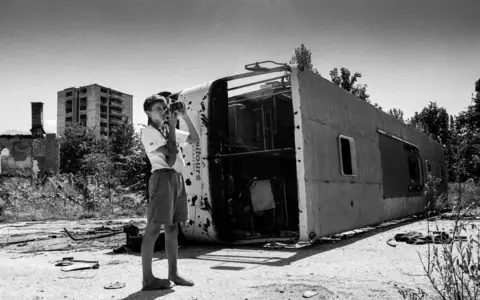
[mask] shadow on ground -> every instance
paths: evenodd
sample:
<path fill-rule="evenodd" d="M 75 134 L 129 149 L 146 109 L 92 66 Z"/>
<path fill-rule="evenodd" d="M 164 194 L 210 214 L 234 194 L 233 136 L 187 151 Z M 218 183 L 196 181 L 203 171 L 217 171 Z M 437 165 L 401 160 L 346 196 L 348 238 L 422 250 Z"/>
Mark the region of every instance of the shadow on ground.
<path fill-rule="evenodd" d="M 166 289 L 168 290 L 148 291 L 143 291 L 141 290 L 121 299 L 122 300 L 154 300 L 162 297 L 166 295 L 174 292 L 174 290 L 172 289 Z"/>
<path fill-rule="evenodd" d="M 403 226 L 418 222 L 421 218 L 408 219 L 410 220 L 401 221 L 391 225 L 383 225 L 361 233 L 346 237 L 337 239 L 320 239 L 315 243 L 302 248 L 291 248 L 287 247 L 275 248 L 264 247 L 266 243 L 245 245 L 215 245 L 211 244 L 187 243 L 181 246 L 179 250 L 179 259 L 194 259 L 225 263 L 235 263 L 236 266 L 219 265 L 213 266 L 210 268 L 224 270 L 239 271 L 245 269 L 237 264 L 255 264 L 261 266 L 265 266 L 282 267 L 320 253 L 343 247 L 387 231 Z M 154 257 L 157 259 L 165 259 L 164 250 L 155 251 Z M 140 252 L 131 251 L 123 254 L 141 256 Z M 257 254 L 260 250 L 262 253 L 269 252 L 268 255 Z M 275 255 L 274 252 L 281 252 L 283 256 Z M 287 258 L 285 253 L 292 253 Z M 115 255 L 113 251 L 106 254 Z"/>

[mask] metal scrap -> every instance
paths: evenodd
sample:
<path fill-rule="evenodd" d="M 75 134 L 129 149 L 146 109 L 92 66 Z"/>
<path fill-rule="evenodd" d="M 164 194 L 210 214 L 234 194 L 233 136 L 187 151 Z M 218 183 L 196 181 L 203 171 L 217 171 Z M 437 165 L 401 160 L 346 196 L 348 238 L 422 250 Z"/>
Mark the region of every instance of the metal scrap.
<path fill-rule="evenodd" d="M 101 235 L 89 237 L 77 238 L 73 237 L 70 232 L 69 232 L 65 227 L 64 230 L 71 239 L 75 241 L 84 240 L 88 240 L 101 238 L 108 237 L 118 234 L 125 232 L 123 230 L 114 232 L 112 233 Z"/>
<path fill-rule="evenodd" d="M 97 264 L 100 262 L 96 261 L 78 260 L 76 260 L 72 257 L 65 257 L 60 261 L 56 262 L 55 266 L 65 266 L 72 265 L 75 263 L 92 263 Z"/>

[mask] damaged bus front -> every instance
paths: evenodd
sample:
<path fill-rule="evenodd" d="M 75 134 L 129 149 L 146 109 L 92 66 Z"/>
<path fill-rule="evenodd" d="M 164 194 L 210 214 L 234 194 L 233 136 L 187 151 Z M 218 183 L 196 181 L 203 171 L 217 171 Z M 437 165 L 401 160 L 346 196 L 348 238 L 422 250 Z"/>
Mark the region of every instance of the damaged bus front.
<path fill-rule="evenodd" d="M 186 239 L 209 242 L 242 243 L 276 240 L 297 240 L 300 234 L 299 221 L 298 184 L 295 144 L 295 118 L 290 79 L 290 66 L 282 65 L 268 69 L 261 67 L 257 64 L 245 67 L 251 72 L 220 79 L 182 91 L 178 95 L 178 99 L 186 103 L 187 111 L 200 134 L 200 143 L 182 149 L 186 165 L 184 176 L 187 187 L 190 219 L 181 228 Z M 181 123 L 180 127 L 185 131 L 185 124 Z"/>

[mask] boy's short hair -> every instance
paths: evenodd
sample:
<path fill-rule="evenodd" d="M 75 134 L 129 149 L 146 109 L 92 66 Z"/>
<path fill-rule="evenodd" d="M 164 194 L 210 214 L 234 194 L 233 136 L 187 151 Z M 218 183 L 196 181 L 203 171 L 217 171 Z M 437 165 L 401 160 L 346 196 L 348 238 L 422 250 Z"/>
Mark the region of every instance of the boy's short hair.
<path fill-rule="evenodd" d="M 168 104 L 168 101 L 166 97 L 158 94 L 155 94 L 145 99 L 143 106 L 145 112 L 150 111 L 151 111 L 152 107 L 157 103 L 163 103 Z"/>

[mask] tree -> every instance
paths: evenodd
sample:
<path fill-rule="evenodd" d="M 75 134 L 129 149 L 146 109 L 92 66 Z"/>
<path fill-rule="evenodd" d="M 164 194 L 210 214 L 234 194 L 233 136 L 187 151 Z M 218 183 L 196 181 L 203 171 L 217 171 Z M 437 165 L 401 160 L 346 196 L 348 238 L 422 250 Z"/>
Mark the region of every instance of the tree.
<path fill-rule="evenodd" d="M 115 165 L 116 172 L 121 184 L 125 187 L 132 187 L 133 184 L 135 190 L 141 190 L 145 188 L 144 173 L 143 171 L 146 166 L 146 154 L 142 145 L 140 135 L 135 130 L 133 123 L 130 122 L 128 116 L 124 116 L 121 123 L 114 127 L 109 138 L 110 144 L 111 158 Z"/>
<path fill-rule="evenodd" d="M 59 138 L 60 150 L 60 172 L 77 174 L 81 170 L 82 160 L 85 156 L 93 152 L 97 142 L 97 139 L 94 131 L 79 123 L 71 122 L 73 123 L 68 123 L 63 133 Z"/>
<path fill-rule="evenodd" d="M 408 122 L 409 125 L 424 133 L 428 135 L 432 138 L 437 141 L 445 147 L 449 141 L 449 116 L 445 108 L 439 106 L 434 102 L 430 102 L 428 106 L 424 108 L 420 113 L 416 112 L 412 118 Z"/>
<path fill-rule="evenodd" d="M 392 115 L 394 117 L 399 120 L 403 122 L 405 122 L 404 117 L 404 113 L 401 109 L 393 108 L 388 111 L 388 114 Z"/>
<path fill-rule="evenodd" d="M 294 53 L 294 54 L 291 59 L 290 64 L 298 64 L 299 66 L 303 66 L 305 69 L 310 70 L 316 74 L 320 75 L 317 69 L 313 67 L 311 51 L 307 48 L 306 48 L 304 44 L 301 44 L 300 47 L 295 48 Z"/>
<path fill-rule="evenodd" d="M 332 83 L 333 83 L 345 90 L 366 101 L 370 104 L 369 96 L 366 91 L 367 85 L 355 84 L 358 79 L 362 77 L 362 73 L 356 72 L 351 77 L 351 72 L 346 68 L 343 67 L 339 70 L 341 71 L 340 76 L 337 68 L 332 69 L 329 74 L 331 78 Z M 376 103 L 375 106 L 381 108 Z"/>
<path fill-rule="evenodd" d="M 98 150 L 88 154 L 82 159 L 82 170 L 84 174 L 85 185 L 84 186 L 84 197 L 88 208 L 92 209 L 97 206 L 99 201 L 104 198 L 97 192 L 103 191 L 102 192 L 108 199 L 111 204 L 113 192 L 118 185 L 118 179 L 116 175 L 114 164 L 112 161 L 112 157 L 108 151 L 100 152 Z M 94 176 L 98 185 L 99 185 L 100 189 L 97 186 L 91 191 L 87 182 L 87 176 Z"/>
<path fill-rule="evenodd" d="M 461 141 L 464 145 L 464 162 L 456 162 L 462 166 L 460 166 L 461 174 L 457 174 L 460 181 L 464 181 L 470 178 L 474 179 L 476 181 L 480 180 L 480 79 L 475 82 L 475 87 L 477 94 L 475 98 L 472 98 L 473 104 L 468 106 L 466 110 L 459 113 L 455 120 L 454 133 L 457 138 L 459 144 Z"/>

